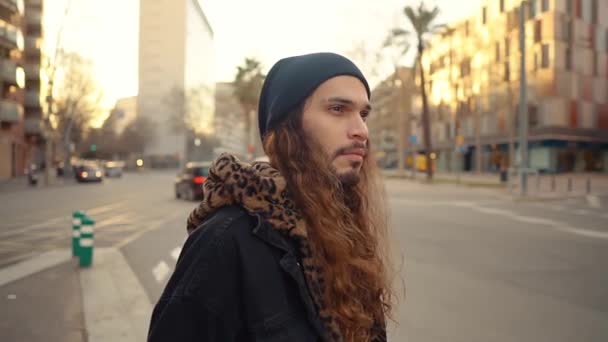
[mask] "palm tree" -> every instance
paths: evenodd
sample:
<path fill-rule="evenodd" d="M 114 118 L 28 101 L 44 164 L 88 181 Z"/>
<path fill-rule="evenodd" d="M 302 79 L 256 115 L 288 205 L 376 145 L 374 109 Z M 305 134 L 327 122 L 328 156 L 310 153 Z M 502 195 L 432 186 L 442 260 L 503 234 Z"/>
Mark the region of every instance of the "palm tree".
<path fill-rule="evenodd" d="M 428 10 L 423 1 L 421 1 L 418 7 L 406 6 L 404 9 L 404 13 L 409 22 L 414 29 L 414 33 L 416 37 L 417 54 L 416 59 L 416 65 L 420 74 L 422 103 L 423 107 L 422 119 L 423 129 L 423 139 L 425 151 L 427 179 L 431 181 L 433 174 L 431 155 L 432 150 L 430 133 L 431 135 L 429 111 L 425 83 L 425 72 L 422 64 L 422 60 L 425 48 L 429 45 L 429 40 L 432 35 L 443 29 L 444 25 L 436 24 L 435 22 L 440 11 L 437 5 Z M 390 34 L 394 41 L 403 43 L 400 44 L 407 44 L 407 37 L 411 32 L 400 28 L 394 28 Z"/>
<path fill-rule="evenodd" d="M 254 127 L 255 118 L 255 114 L 257 110 L 260 93 L 265 77 L 262 71 L 262 66 L 261 62 L 254 58 L 245 58 L 243 65 L 237 67 L 237 73 L 233 82 L 234 90 L 234 94 L 241 106 L 243 110 L 245 124 L 245 128 L 248 139 L 248 148 L 253 148 L 257 145 L 256 150 L 260 150 L 260 145 L 256 138 Z"/>

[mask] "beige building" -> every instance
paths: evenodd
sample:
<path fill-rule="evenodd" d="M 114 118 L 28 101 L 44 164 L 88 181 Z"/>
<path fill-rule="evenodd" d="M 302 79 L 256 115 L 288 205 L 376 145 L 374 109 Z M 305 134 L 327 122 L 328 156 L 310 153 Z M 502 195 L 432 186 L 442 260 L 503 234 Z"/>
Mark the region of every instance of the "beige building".
<path fill-rule="evenodd" d="M 164 101 L 173 89 L 187 90 L 201 88 L 207 89 L 203 98 L 196 101 L 203 104 L 200 123 L 200 131 L 210 130 L 213 113 L 213 89 L 214 85 L 213 64 L 213 31 L 198 0 L 140 0 L 139 72 L 139 92 L 137 98 L 137 114 L 152 119 L 158 127 L 158 139 L 154 145 L 146 147 L 146 156 L 171 157 L 182 163 L 185 155 L 186 134 L 171 132 L 169 121 L 177 108 L 171 108 Z"/>
<path fill-rule="evenodd" d="M 413 129 L 412 125 L 417 119 L 413 104 L 417 91 L 411 68 L 400 67 L 391 75 L 377 85 L 372 91 L 371 98 L 373 109 L 368 121 L 370 141 L 376 152 L 376 158 L 381 167 L 398 167 L 398 153 L 401 145 L 403 152 L 409 148 L 409 139 Z"/>
<path fill-rule="evenodd" d="M 25 85 L 25 78 L 23 66 L 23 60 L 24 38 L 22 25 L 24 16 L 24 4 L 22 0 L 13 0 L 9 1 L 0 1 L 0 114 L 0 181 L 23 174 L 25 169 L 27 148 L 24 136 L 24 128 L 23 89 Z"/>
<path fill-rule="evenodd" d="M 531 167 L 551 172 L 608 170 L 608 20 L 608 2 L 601 0 L 529 0 L 525 12 L 527 96 L 529 123 L 529 155 Z M 429 74 L 427 86 L 432 114 L 432 140 L 438 156 L 438 170 L 446 170 L 452 162 L 466 170 L 492 171 L 515 163 L 517 142 L 520 69 L 519 30 L 520 0 L 497 0 L 485 2 L 475 15 L 455 25 L 433 39 L 425 57 L 424 64 Z M 463 143 L 458 152 L 453 151 L 461 134 Z"/>

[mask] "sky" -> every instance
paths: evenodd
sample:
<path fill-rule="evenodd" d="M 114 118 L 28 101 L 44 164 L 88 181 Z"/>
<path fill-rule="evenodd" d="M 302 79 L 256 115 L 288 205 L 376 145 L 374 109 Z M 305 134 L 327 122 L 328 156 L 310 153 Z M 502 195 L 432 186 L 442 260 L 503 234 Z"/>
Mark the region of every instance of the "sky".
<path fill-rule="evenodd" d="M 258 58 L 267 70 L 279 59 L 286 56 L 319 51 L 330 51 L 350 55 L 364 72 L 371 73 L 374 57 L 390 29 L 397 26 L 405 27 L 406 23 L 402 8 L 407 5 L 417 5 L 419 0 L 258 0 L 199 0 L 214 30 L 215 81 L 229 81 L 233 79 L 237 65 L 250 56 Z M 104 92 L 103 105 L 108 108 L 112 107 L 118 98 L 137 95 L 138 36 L 139 0 L 45 0 L 45 50 L 52 56 L 57 45 L 68 51 L 77 52 L 93 62 L 95 78 Z M 466 18 L 479 10 L 483 0 L 456 1 L 452 0 L 426 0 L 425 4 L 436 4 L 442 10 L 438 22 L 446 24 Z M 389 70 L 381 70 L 373 78 L 380 79 Z M 57 44 L 58 30 L 63 26 L 61 41 Z M 63 14 L 69 1 L 70 6 L 67 16 Z M 404 62 L 411 63 L 411 57 Z"/>

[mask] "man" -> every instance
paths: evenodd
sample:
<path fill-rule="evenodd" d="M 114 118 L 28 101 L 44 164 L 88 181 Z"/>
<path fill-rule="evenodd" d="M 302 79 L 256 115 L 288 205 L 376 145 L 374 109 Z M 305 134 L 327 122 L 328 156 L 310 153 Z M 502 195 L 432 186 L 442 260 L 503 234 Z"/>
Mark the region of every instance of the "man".
<path fill-rule="evenodd" d="M 381 190 L 370 155 L 366 120 L 371 111 L 369 85 L 359 69 L 347 58 L 331 53 L 318 53 L 282 59 L 271 68 L 262 89 L 259 107 L 259 127 L 269 162 L 244 163 L 229 155 L 222 155 L 214 163 L 204 187 L 204 199 L 189 217 L 187 228 L 190 233 L 171 278 L 153 313 L 148 341 L 308 341 L 386 341 L 386 319 L 389 315 L 393 298 L 389 280 L 387 229 Z"/>

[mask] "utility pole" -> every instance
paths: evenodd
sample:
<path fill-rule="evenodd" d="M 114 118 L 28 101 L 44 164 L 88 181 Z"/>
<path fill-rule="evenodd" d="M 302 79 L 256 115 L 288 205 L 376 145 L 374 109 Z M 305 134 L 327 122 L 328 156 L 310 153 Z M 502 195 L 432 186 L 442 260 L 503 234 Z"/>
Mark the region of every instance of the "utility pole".
<path fill-rule="evenodd" d="M 520 63 L 520 85 L 519 108 L 519 142 L 520 160 L 519 167 L 521 196 L 526 196 L 527 192 L 527 174 L 526 174 L 528 166 L 528 144 L 527 140 L 528 130 L 527 94 L 526 65 L 526 49 L 525 18 L 527 1 L 522 1 L 520 5 L 519 26 Z"/>

